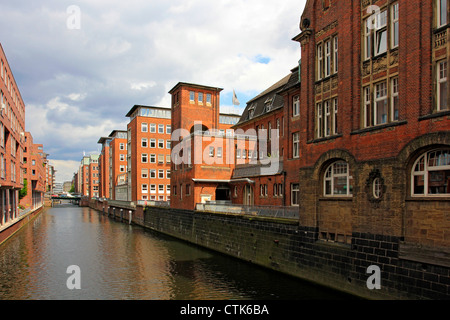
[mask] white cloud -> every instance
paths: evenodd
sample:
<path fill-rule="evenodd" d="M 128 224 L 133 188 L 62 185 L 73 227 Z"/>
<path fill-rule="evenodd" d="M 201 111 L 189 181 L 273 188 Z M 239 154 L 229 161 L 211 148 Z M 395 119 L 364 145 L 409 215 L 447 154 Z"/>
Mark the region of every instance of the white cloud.
<path fill-rule="evenodd" d="M 15 30 L 1 34 L 2 43 L 26 104 L 26 131 L 30 131 L 37 143 L 41 143 L 53 159 L 79 162 L 84 150 L 96 150 L 98 139 L 116 129 L 124 130 L 128 121 L 125 115 L 134 104 L 170 106 L 169 91 L 179 80 L 224 88 L 222 96 L 229 96 L 233 89 L 237 91 L 241 103 L 240 110 L 245 106 L 245 98 L 259 93 L 286 75 L 298 62 L 300 55 L 299 44 L 290 40 L 299 32 L 298 22 L 306 1 L 288 0 L 278 2 L 267 0 L 181 0 L 159 1 L 135 0 L 126 1 L 82 0 L 76 2 L 81 11 L 81 30 L 69 30 L 66 25 L 67 15 L 66 8 L 73 3 L 69 1 L 45 0 L 37 2 L 19 0 L 2 4 L 1 30 Z M 234 111 L 230 101 L 222 101 L 222 109 Z"/>

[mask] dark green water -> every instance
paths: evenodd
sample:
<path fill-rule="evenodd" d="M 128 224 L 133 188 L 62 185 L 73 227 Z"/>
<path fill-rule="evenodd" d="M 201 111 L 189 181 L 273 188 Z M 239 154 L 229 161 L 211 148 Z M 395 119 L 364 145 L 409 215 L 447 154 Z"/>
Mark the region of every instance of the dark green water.
<path fill-rule="evenodd" d="M 0 300 L 200 300 L 304 300 L 349 299 L 347 295 L 337 292 L 280 274 L 158 234 L 149 231 L 137 226 L 132 226 L 115 221 L 94 210 L 68 205 L 47 209 L 12 238 L 0 246 Z M 67 280 L 73 275 L 66 270 L 73 265 L 78 266 L 81 289 L 70 290 L 67 285 Z"/>

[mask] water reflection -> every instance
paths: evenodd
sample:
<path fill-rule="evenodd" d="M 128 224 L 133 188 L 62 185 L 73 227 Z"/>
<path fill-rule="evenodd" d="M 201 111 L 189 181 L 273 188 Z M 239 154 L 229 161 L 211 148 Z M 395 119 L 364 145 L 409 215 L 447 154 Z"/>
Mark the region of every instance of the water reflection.
<path fill-rule="evenodd" d="M 48 209 L 26 226 L 16 235 L 0 247 L 0 299 L 40 299 L 53 300 L 57 299 L 146 300 L 214 300 L 237 299 L 335 299 L 349 298 L 345 295 L 263 269 L 144 229 L 115 221 L 89 208 L 79 208 L 68 204 Z M 69 290 L 65 284 L 69 276 L 66 272 L 69 265 L 78 265 L 81 270 L 81 290 Z"/>

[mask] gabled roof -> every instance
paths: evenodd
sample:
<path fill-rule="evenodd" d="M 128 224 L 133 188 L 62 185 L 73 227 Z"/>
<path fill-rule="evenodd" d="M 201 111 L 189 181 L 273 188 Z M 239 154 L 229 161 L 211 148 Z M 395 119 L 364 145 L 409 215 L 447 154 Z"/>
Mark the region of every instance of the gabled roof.
<path fill-rule="evenodd" d="M 274 110 L 284 107 L 284 97 L 280 94 L 284 91 L 296 86 L 300 84 L 299 77 L 299 68 L 297 67 L 292 69 L 290 74 L 284 77 L 280 80 L 258 95 L 254 98 L 247 102 L 247 105 L 237 125 L 241 124 L 256 118 L 264 115 Z"/>

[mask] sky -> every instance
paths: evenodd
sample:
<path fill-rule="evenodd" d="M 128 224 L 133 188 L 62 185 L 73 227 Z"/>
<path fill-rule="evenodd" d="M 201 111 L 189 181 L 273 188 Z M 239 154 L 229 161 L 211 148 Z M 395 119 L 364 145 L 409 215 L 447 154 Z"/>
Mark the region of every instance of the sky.
<path fill-rule="evenodd" d="M 106 0 L 46 0 L 34 1 L 16 0 L 0 2 L 0 40 L 26 106 L 26 131 L 31 132 L 34 142 L 44 144 L 44 151 L 49 154 L 50 163 L 56 167 L 56 182 L 71 181 L 84 155 L 101 153 L 100 137 L 108 136 L 114 130 L 125 130 L 129 119 L 125 116 L 135 104 L 153 106 L 170 107 L 170 91 L 179 81 L 223 88 L 221 95 L 221 112 L 241 113 L 248 101 L 285 76 L 297 65 L 300 58 L 300 45 L 291 39 L 300 33 L 299 24 L 306 0 L 214 0 L 130 0 L 126 1 Z M 234 89 L 241 104 L 237 107 L 231 103 Z"/>

